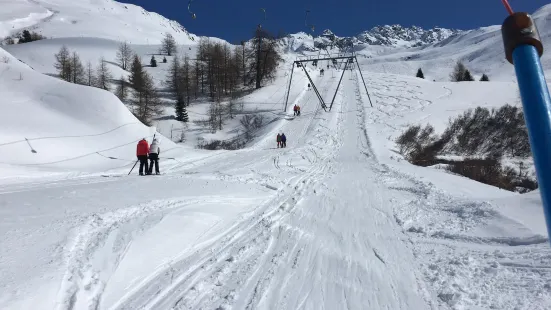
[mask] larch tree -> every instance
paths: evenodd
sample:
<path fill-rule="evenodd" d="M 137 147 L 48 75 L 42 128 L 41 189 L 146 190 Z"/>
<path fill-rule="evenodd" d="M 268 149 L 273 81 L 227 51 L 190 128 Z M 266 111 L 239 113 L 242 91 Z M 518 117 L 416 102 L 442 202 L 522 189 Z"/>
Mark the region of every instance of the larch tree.
<path fill-rule="evenodd" d="M 70 64 L 71 82 L 77 84 L 86 84 L 86 74 L 83 66 L 80 60 L 79 55 L 75 52 L 73 52 L 73 53 L 70 60 Z"/>
<path fill-rule="evenodd" d="M 59 77 L 64 80 L 67 81 L 71 81 L 71 56 L 70 52 L 64 44 L 60 49 L 58 53 L 54 55 L 55 57 L 55 62 L 54 66 L 58 71 Z"/>
<path fill-rule="evenodd" d="M 101 57 L 98 66 L 96 70 L 97 75 L 96 78 L 96 87 L 101 88 L 105 90 L 110 90 L 109 81 L 113 78 L 111 73 L 107 65 L 107 63 L 104 57 Z"/>
<path fill-rule="evenodd" d="M 123 70 L 127 70 L 132 60 L 133 56 L 133 52 L 129 44 L 125 41 L 126 42 L 121 42 L 117 51 L 116 58 L 118 63 L 121 67 Z"/>

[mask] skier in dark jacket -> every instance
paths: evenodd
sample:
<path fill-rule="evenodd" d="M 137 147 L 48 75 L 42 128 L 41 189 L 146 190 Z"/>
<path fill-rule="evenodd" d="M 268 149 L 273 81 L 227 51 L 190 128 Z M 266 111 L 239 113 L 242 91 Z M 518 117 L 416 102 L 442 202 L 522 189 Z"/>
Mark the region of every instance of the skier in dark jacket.
<path fill-rule="evenodd" d="M 284 133 L 282 133 L 281 136 L 281 143 L 283 148 L 287 147 L 286 146 L 286 137 Z"/>
<path fill-rule="evenodd" d="M 155 171 L 158 176 L 160 174 L 159 169 L 159 161 L 160 149 L 158 145 L 158 141 L 157 139 L 153 139 L 153 141 L 149 149 L 149 158 L 150 162 L 148 174 L 150 174 L 151 175 L 153 170 L 153 166 L 155 166 Z"/>
<path fill-rule="evenodd" d="M 281 144 L 281 136 L 278 132 L 278 134 L 276 138 L 277 144 L 277 148 L 280 148 Z"/>
<path fill-rule="evenodd" d="M 146 139 L 144 138 L 138 142 L 137 146 L 137 150 L 136 152 L 137 158 L 140 162 L 139 175 L 143 176 L 145 171 L 145 173 L 148 173 L 149 169 L 148 168 L 148 161 L 149 145 Z"/>

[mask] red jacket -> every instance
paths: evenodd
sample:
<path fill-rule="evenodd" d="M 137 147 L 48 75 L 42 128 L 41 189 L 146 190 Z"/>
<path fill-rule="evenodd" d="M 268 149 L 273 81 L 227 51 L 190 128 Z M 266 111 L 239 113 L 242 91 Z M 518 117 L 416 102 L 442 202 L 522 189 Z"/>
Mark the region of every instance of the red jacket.
<path fill-rule="evenodd" d="M 149 153 L 149 146 L 147 141 L 145 140 L 141 140 L 138 142 L 136 154 L 137 156 L 146 155 L 146 157 Z"/>

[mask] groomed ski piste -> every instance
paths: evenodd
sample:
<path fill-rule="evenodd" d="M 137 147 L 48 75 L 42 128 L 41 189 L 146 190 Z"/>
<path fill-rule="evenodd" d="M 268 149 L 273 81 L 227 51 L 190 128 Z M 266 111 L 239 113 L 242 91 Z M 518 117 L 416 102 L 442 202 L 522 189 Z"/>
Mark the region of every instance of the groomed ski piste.
<path fill-rule="evenodd" d="M 282 110 L 293 53 L 287 54 L 274 82 L 244 98 L 250 109 L 269 107 L 275 116 L 244 149 L 233 151 L 208 151 L 174 143 L 153 128 L 144 127 L 112 93 L 67 83 L 37 72 L 51 70 L 48 63 L 38 58 L 31 65 L 32 51 L 12 52 L 33 67 L 42 63 L 45 69 L 32 69 L 0 48 L 0 73 L 0 104 L 6 119 L 0 124 L 0 205 L 0 309 L 549 309 L 551 305 L 551 253 L 538 191 L 521 195 L 492 187 L 442 170 L 410 165 L 397 151 L 394 140 L 408 125 L 430 123 L 441 133 L 449 119 L 471 108 L 519 104 L 515 82 L 462 83 L 434 82 L 404 75 L 372 72 L 369 63 L 359 59 L 373 103 L 371 107 L 357 70 L 346 71 L 331 112 L 323 111 L 304 74 L 295 69 L 287 112 Z M 139 177 L 136 170 L 129 176 L 137 141 L 145 136 L 150 142 L 154 133 L 161 142 L 161 176 Z M 312 66 L 307 67 L 326 102 L 331 99 L 342 71 L 338 70 L 320 76 Z M 288 137 L 287 148 L 276 148 L 275 136 L 283 132 Z M 293 104 L 301 105 L 301 116 L 293 117 Z M 77 47 L 84 39 L 71 39 Z"/>

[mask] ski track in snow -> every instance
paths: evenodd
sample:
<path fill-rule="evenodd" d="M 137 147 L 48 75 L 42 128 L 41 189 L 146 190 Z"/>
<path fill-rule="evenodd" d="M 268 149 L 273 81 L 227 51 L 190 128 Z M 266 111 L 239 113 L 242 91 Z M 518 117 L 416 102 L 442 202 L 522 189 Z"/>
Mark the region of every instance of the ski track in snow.
<path fill-rule="evenodd" d="M 397 224 L 401 226 L 420 265 L 431 299 L 437 301 L 431 305 L 440 308 L 463 309 L 481 308 L 486 309 L 547 309 L 551 301 L 551 271 L 549 267 L 551 263 L 551 252 L 548 245 L 548 238 L 540 235 L 531 235 L 524 237 L 480 237 L 471 232 L 475 229 L 489 225 L 496 219 L 504 220 L 491 203 L 454 197 L 439 189 L 432 183 L 418 180 L 414 177 L 394 170 L 384 164 L 380 166 L 385 169 L 381 181 L 388 189 L 406 195 L 405 199 L 393 199 L 395 206 L 393 216 Z M 375 96 L 381 98 L 378 112 L 385 114 L 385 118 L 399 109 L 409 107 L 412 111 L 417 108 L 415 104 L 403 104 L 409 100 L 418 100 L 421 106 L 431 101 L 418 98 L 423 94 L 413 94 L 409 85 L 402 85 L 402 91 L 409 92 L 413 95 L 405 98 L 384 95 L 378 92 L 388 92 L 392 81 L 388 79 L 370 79 L 375 91 Z M 380 116 L 373 112 L 367 123 L 380 123 Z M 450 97 L 453 93 L 451 89 L 444 87 L 447 93 L 438 98 Z M 396 101 L 403 103 L 402 107 L 397 106 Z"/>

